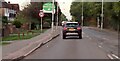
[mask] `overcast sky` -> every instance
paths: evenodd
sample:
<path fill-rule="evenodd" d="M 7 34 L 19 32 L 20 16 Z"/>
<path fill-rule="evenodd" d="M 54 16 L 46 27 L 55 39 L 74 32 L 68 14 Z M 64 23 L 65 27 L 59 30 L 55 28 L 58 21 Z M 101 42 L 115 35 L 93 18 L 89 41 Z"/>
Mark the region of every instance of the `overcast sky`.
<path fill-rule="evenodd" d="M 72 0 L 56 0 L 59 2 L 60 8 L 62 12 L 67 18 L 67 19 L 71 19 L 70 11 L 70 7 Z M 4 1 L 8 1 L 6 2 L 10 1 L 10 3 L 15 3 L 16 5 L 16 3 L 20 5 L 20 9 L 23 9 L 25 5 L 29 4 L 30 0 L 6 0 Z"/>

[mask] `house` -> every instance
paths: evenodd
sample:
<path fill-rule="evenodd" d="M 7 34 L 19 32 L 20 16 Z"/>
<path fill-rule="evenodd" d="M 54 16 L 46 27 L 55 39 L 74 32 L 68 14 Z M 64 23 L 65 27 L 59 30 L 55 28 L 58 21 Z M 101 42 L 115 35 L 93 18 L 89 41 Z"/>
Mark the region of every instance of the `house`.
<path fill-rule="evenodd" d="M 12 22 L 20 10 L 19 9 L 19 5 L 17 4 L 10 4 L 10 1 L 8 4 L 8 10 L 9 16 L 9 20 L 12 20 Z"/>
<path fill-rule="evenodd" d="M 19 9 L 19 5 L 17 4 L 10 4 L 10 2 L 6 3 L 8 2 L 3 1 L 1 2 L 2 6 L 0 6 L 0 14 L 1 16 L 5 16 L 9 19 L 7 20 L 13 21 L 17 14 L 20 10 Z"/>

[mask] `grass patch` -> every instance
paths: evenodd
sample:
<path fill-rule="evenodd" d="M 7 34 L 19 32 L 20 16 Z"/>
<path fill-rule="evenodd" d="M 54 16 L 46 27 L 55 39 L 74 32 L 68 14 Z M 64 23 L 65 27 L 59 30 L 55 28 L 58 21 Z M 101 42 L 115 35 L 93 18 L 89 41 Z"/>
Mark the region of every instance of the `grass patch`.
<path fill-rule="evenodd" d="M 0 45 L 5 45 L 10 44 L 10 42 L 1 42 Z"/>
<path fill-rule="evenodd" d="M 8 36 L 2 38 L 2 41 L 7 41 L 20 40 L 30 39 L 31 38 L 41 34 L 41 31 L 39 30 L 31 30 L 31 32 L 25 31 L 21 31 L 19 37 L 18 34 L 11 34 Z M 45 30 L 44 28 L 42 33 L 46 31 L 46 28 Z M 23 38 L 23 34 L 24 32 L 24 36 Z"/>

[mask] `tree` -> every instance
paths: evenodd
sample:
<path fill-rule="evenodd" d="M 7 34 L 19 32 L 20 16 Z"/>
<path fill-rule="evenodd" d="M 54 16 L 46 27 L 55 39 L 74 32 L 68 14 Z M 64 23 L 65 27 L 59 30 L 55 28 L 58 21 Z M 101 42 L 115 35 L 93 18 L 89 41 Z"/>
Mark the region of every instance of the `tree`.
<path fill-rule="evenodd" d="M 102 10 L 98 9 L 102 6 L 101 5 L 100 3 L 92 2 L 84 2 L 83 5 L 83 9 L 84 13 L 83 11 L 84 21 L 85 19 L 84 23 L 86 26 L 86 20 L 88 22 L 92 17 L 95 21 L 96 23 L 96 17 L 100 15 L 100 11 Z M 75 21 L 83 22 L 81 21 L 82 13 L 82 2 L 73 2 L 71 8 L 71 10 L 70 11 L 72 16 L 75 16 L 73 17 L 77 20 Z M 89 23 L 90 23 L 90 22 L 89 21 Z M 92 23 L 91 22 L 91 24 L 92 24 Z"/>
<path fill-rule="evenodd" d="M 15 22 L 14 20 L 12 24 L 16 26 L 16 28 L 20 28 L 22 24 L 20 21 L 15 20 Z"/>
<path fill-rule="evenodd" d="M 63 21 L 67 21 L 67 19 L 65 15 L 63 14 L 61 14 L 61 20 Z"/>
<path fill-rule="evenodd" d="M 115 20 L 114 24 L 116 24 L 116 26 L 119 33 L 120 29 L 120 2 L 116 2 L 114 3 L 113 4 L 113 10 L 115 14 Z"/>
<path fill-rule="evenodd" d="M 120 2 L 104 2 L 104 11 L 103 9 L 104 13 L 104 25 L 103 23 L 104 28 L 107 28 L 120 29 Z M 83 7 L 84 13 L 83 11 L 84 19 L 84 24 L 86 25 L 87 24 L 91 25 L 92 24 L 97 25 L 93 23 L 97 22 L 96 21 L 97 17 L 99 17 L 101 21 L 101 14 L 102 10 L 101 12 L 102 4 L 101 2 L 85 2 L 83 3 Z M 81 18 L 82 11 L 81 13 L 82 7 L 82 2 L 73 2 L 71 6 L 71 10 L 70 11 L 72 16 L 77 20 L 82 21 L 78 19 L 80 18 Z M 93 19 L 93 22 L 90 22 L 91 19 Z"/>
<path fill-rule="evenodd" d="M 2 16 L 2 21 L 3 25 L 8 24 L 8 20 L 6 16 Z"/>

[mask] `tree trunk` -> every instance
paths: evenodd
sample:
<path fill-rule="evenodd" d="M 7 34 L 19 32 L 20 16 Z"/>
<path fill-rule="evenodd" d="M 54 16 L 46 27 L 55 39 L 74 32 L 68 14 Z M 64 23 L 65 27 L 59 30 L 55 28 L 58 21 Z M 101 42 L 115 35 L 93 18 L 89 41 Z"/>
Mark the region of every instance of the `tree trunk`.
<path fill-rule="evenodd" d="M 31 21 L 29 24 L 29 30 L 31 30 Z"/>

